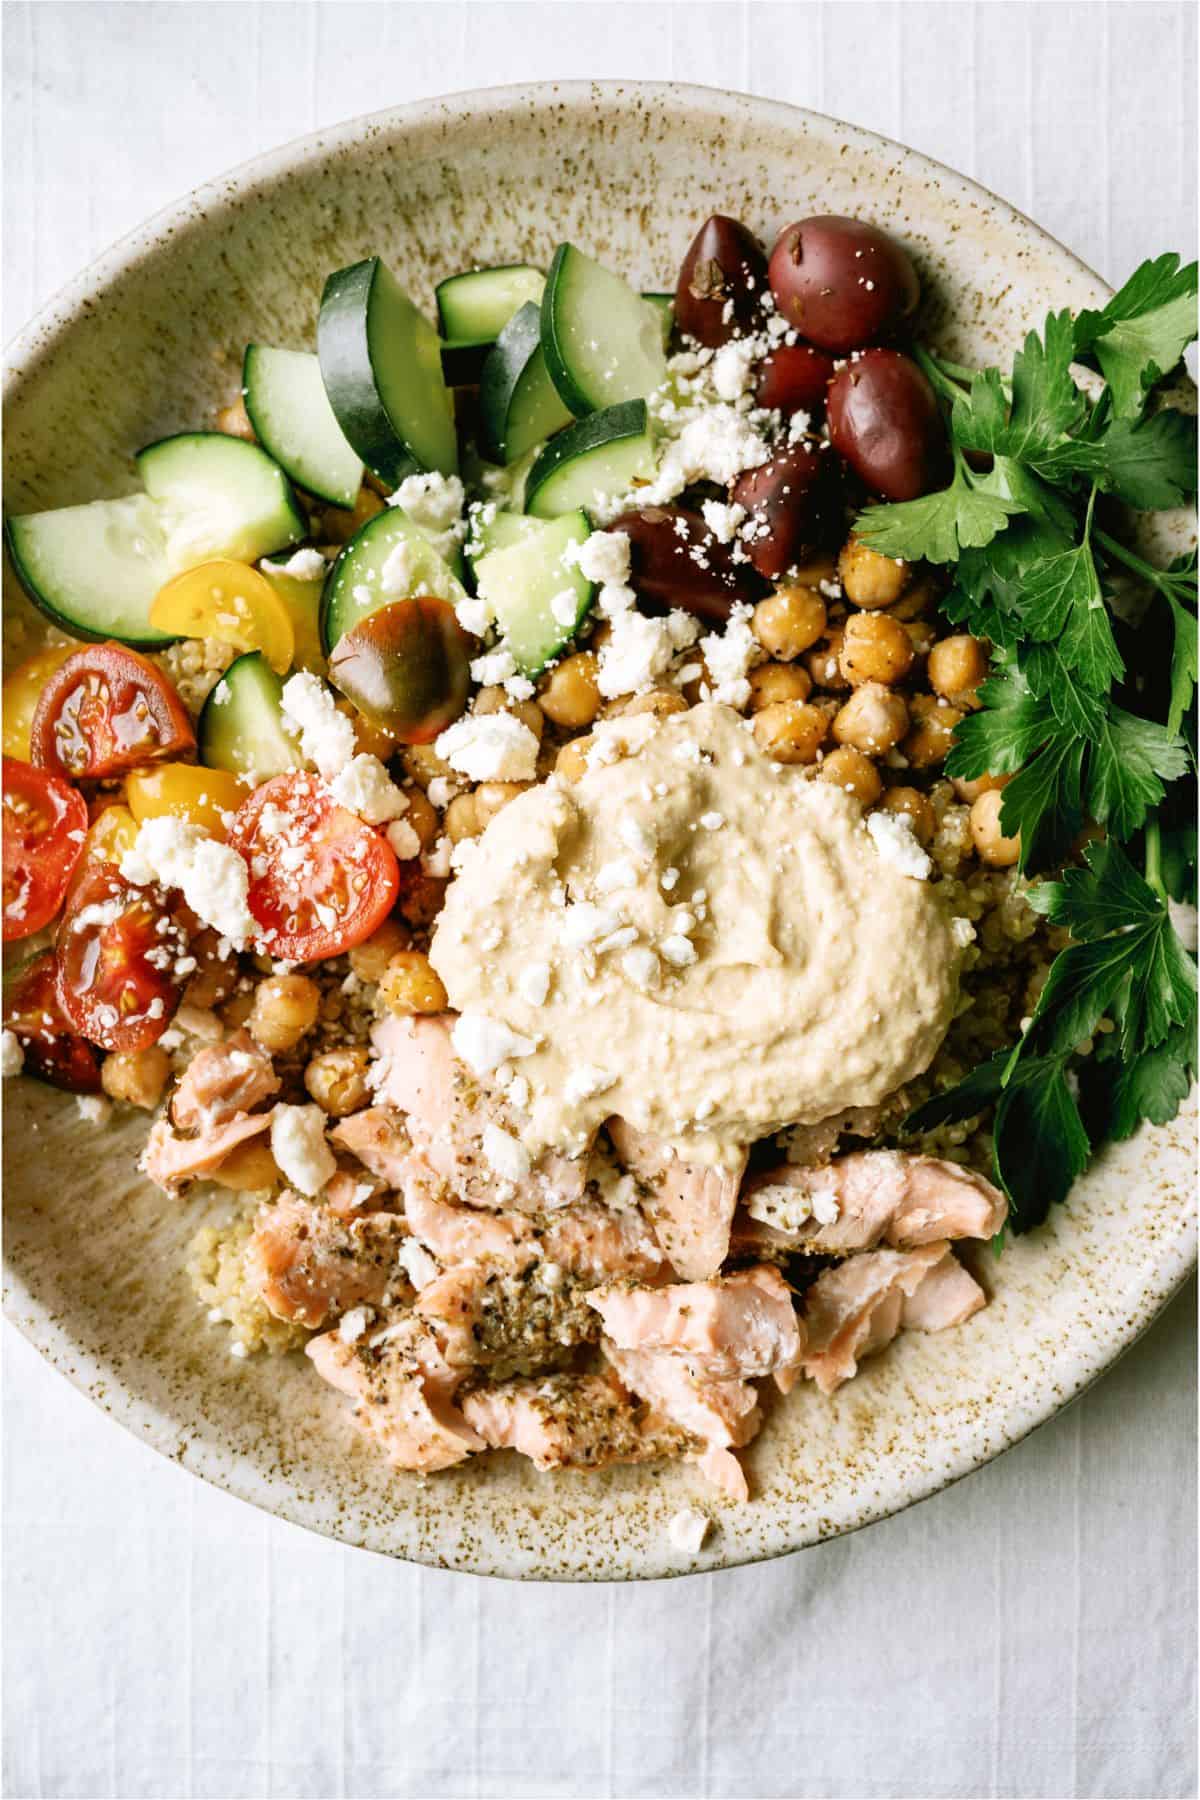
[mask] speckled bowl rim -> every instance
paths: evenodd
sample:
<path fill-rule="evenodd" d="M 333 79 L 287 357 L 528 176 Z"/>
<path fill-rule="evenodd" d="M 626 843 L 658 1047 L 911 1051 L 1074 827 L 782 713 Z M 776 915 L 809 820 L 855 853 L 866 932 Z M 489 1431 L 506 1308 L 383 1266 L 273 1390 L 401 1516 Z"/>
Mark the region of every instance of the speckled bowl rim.
<path fill-rule="evenodd" d="M 909 166 L 1005 212 L 1055 249 L 1079 275 L 1107 287 L 1094 270 L 1010 202 L 932 158 L 870 130 L 786 103 L 694 84 L 626 81 L 553 81 L 460 91 L 367 114 L 297 137 L 194 188 L 125 235 L 62 287 L 4 349 L 3 405 L 15 401 L 25 378 L 75 324 L 80 311 L 104 286 L 155 254 L 180 232 L 211 229 L 215 216 L 319 157 L 369 141 L 372 136 L 446 123 L 486 110 L 494 119 L 552 103 L 560 109 L 588 112 L 634 95 L 667 108 L 680 103 L 727 123 L 730 110 L 783 131 L 794 130 L 890 155 L 902 154 Z M 1055 1388 L 996 1409 L 997 1441 L 963 1447 L 955 1461 L 911 1482 L 903 1493 L 863 1500 L 852 1522 L 789 1533 L 786 1518 L 765 1534 L 764 1547 L 705 1557 L 703 1568 L 666 1568 L 662 1560 L 609 1577 L 582 1566 L 533 1576 L 494 1561 L 486 1551 L 468 1560 L 427 1553 L 407 1557 L 435 1566 L 505 1578 L 624 1580 L 703 1572 L 773 1559 L 871 1524 L 930 1498 L 1011 1448 L 1070 1404 L 1117 1361 L 1156 1320 L 1197 1267 L 1194 1228 L 1166 1246 L 1119 1323 L 1075 1353 L 1070 1368 L 1058 1367 Z M 364 1544 L 352 1518 L 324 1523 L 301 1493 L 265 1481 L 252 1455 L 211 1444 L 179 1427 L 170 1412 L 126 1388 L 103 1359 L 83 1351 L 66 1328 L 33 1294 L 5 1259 L 4 1314 L 54 1369 L 137 1439 L 216 1487 L 294 1524 L 374 1554 L 399 1554 Z"/>

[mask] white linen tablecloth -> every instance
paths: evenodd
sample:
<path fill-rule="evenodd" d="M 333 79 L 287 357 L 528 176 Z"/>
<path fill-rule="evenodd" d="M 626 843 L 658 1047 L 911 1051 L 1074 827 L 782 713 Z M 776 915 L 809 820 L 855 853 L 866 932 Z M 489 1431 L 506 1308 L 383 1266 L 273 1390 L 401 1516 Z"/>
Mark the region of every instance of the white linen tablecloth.
<path fill-rule="evenodd" d="M 1187 1796 L 1195 1793 L 1195 1307 L 1189 1292 L 1089 1396 L 999 1462 L 904 1516 L 784 1562 L 680 1582 L 621 1588 L 521 1587 L 390 1564 L 311 1537 L 204 1486 L 115 1429 L 6 1330 L 4 1794 L 17 1797 L 248 1796 Z M 1141 4 L 58 4 L 4 7 L 5 336 L 106 244 L 199 180 L 322 123 L 439 91 L 548 77 L 674 78 L 755 90 L 869 125 L 940 157 L 1005 195 L 1112 278 L 1166 247 L 1195 254 L 1195 9 L 1175 0 Z"/>

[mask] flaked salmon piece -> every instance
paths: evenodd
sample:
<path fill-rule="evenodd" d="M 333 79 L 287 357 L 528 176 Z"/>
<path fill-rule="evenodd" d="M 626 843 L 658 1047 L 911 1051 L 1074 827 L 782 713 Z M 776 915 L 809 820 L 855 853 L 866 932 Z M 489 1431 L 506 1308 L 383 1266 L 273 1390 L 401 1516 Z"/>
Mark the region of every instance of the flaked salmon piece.
<path fill-rule="evenodd" d="M 681 1433 L 637 1403 L 610 1371 L 597 1374 L 560 1374 L 541 1379 L 524 1378 L 478 1388 L 463 1398 L 462 1410 L 469 1423 L 492 1448 L 511 1448 L 528 1457 L 541 1472 L 569 1466 L 597 1469 L 614 1463 L 637 1462 L 677 1453 L 687 1445 Z"/>
<path fill-rule="evenodd" d="M 225 1043 L 209 1045 L 194 1055 L 179 1082 L 170 1107 L 173 1124 L 186 1131 L 203 1131 L 225 1123 L 240 1113 L 249 1113 L 277 1093 L 281 1085 L 269 1056 L 243 1028 Z"/>
<path fill-rule="evenodd" d="M 540 1233 L 543 1255 L 585 1281 L 599 1282 L 621 1277 L 653 1283 L 665 1279 L 670 1271 L 657 1237 L 641 1211 L 636 1207 L 615 1211 L 598 1202 L 587 1200 L 546 1217 Z"/>
<path fill-rule="evenodd" d="M 742 1197 L 746 1219 L 739 1217 L 736 1233 L 739 1244 L 754 1241 L 756 1224 L 767 1229 L 764 1247 L 797 1249 L 814 1254 L 839 1254 L 873 1248 L 882 1242 L 900 1250 L 952 1238 L 993 1236 L 1004 1220 L 1006 1205 L 1003 1194 L 982 1176 L 958 1164 L 903 1151 L 883 1150 L 850 1153 L 821 1168 L 783 1165 L 756 1175 L 745 1184 Z"/>
<path fill-rule="evenodd" d="M 573 1160 L 549 1152 L 520 1175 L 501 1175 L 488 1159 L 486 1136 L 490 1127 L 518 1140 L 519 1123 L 502 1097 L 487 1090 L 455 1055 L 451 1040 L 452 1016 L 406 1018 L 390 1014 L 372 1029 L 372 1044 L 379 1059 L 375 1081 L 377 1098 L 403 1113 L 415 1147 L 462 1198 L 477 1206 L 541 1212 L 572 1204 L 582 1197 L 587 1182 L 587 1158 Z"/>
<path fill-rule="evenodd" d="M 524 1215 L 488 1212 L 456 1204 L 445 1198 L 445 1184 L 419 1155 L 409 1157 L 401 1182 L 405 1214 L 410 1230 L 441 1262 L 450 1264 L 491 1258 L 525 1264 L 536 1255 L 534 1220 Z"/>
<path fill-rule="evenodd" d="M 330 1211 L 345 1219 L 359 1217 L 376 1208 L 375 1203 L 381 1191 L 381 1183 L 372 1176 L 357 1176 L 339 1170 L 326 1184 L 321 1193 L 322 1202 Z"/>
<path fill-rule="evenodd" d="M 737 1166 L 729 1169 L 686 1163 L 664 1142 L 634 1129 L 625 1121 L 615 1117 L 605 1127 L 618 1158 L 637 1180 L 642 1206 L 673 1269 L 686 1280 L 704 1280 L 717 1273 L 728 1253 L 731 1227 L 746 1158 L 744 1151 Z"/>
<path fill-rule="evenodd" d="M 602 1339 L 602 1351 L 626 1387 L 646 1400 L 689 1435 L 703 1443 L 737 1447 L 749 1442 L 759 1428 L 761 1418 L 756 1391 L 748 1382 L 738 1379 L 721 1379 L 690 1370 L 684 1358 L 663 1351 L 623 1349 L 607 1339 Z"/>
<path fill-rule="evenodd" d="M 590 1293 L 587 1300 L 602 1318 L 606 1337 L 623 1350 L 666 1351 L 682 1358 L 690 1372 L 728 1380 L 775 1375 L 786 1392 L 798 1373 L 804 1339 L 789 1289 L 776 1269 L 762 1265 L 703 1283 L 676 1284 L 656 1289 L 616 1284 Z"/>
<path fill-rule="evenodd" d="M 731 1500 L 741 1503 L 749 1502 L 750 1494 L 749 1486 L 743 1467 L 734 1451 L 723 1446 L 710 1445 L 693 1459 L 701 1473 L 718 1491 Z"/>
<path fill-rule="evenodd" d="M 790 1164 L 808 1166 L 829 1163 L 842 1137 L 847 1136 L 870 1139 L 899 1122 L 911 1108 L 906 1089 L 900 1088 L 879 1103 L 867 1106 L 850 1107 L 815 1124 L 792 1126 L 779 1136 L 787 1145 L 787 1159 Z"/>
<path fill-rule="evenodd" d="M 350 1344 L 333 1331 L 311 1340 L 305 1351 L 324 1380 L 355 1400 L 355 1420 L 361 1429 L 380 1444 L 394 1467 L 425 1473 L 446 1469 L 487 1445 L 471 1427 L 453 1402 L 463 1372 L 448 1367 L 427 1324 L 407 1316 L 391 1327 Z"/>
<path fill-rule="evenodd" d="M 518 1269 L 509 1264 L 482 1262 L 456 1265 L 437 1276 L 422 1289 L 413 1311 L 431 1325 L 449 1365 L 486 1368 L 495 1379 L 519 1373 L 528 1374 L 558 1364 L 577 1347 L 599 1337 L 599 1321 L 586 1304 L 580 1285 L 565 1277 L 560 1267 L 542 1262 Z"/>
<path fill-rule="evenodd" d="M 238 1114 L 224 1123 L 190 1137 L 178 1136 L 165 1120 L 159 1120 L 151 1128 L 138 1166 L 148 1179 L 170 1193 L 185 1181 L 208 1174 L 215 1169 L 241 1144 L 270 1127 L 272 1112 L 248 1115 Z"/>
<path fill-rule="evenodd" d="M 344 1118 L 329 1132 L 332 1144 L 350 1152 L 374 1175 L 392 1189 L 400 1188 L 406 1161 L 412 1153 L 412 1144 L 400 1114 L 390 1106 L 374 1105 Z"/>
<path fill-rule="evenodd" d="M 260 1208 L 246 1255 L 246 1271 L 268 1309 L 277 1317 L 316 1329 L 331 1317 L 362 1304 L 379 1305 L 391 1291 L 406 1283 L 396 1255 L 408 1231 L 400 1215 L 381 1211 L 350 1219 L 317 1200 L 306 1199 L 287 1189 L 277 1200 Z"/>
<path fill-rule="evenodd" d="M 859 1361 L 888 1344 L 900 1328 L 905 1299 L 914 1295 L 933 1268 L 949 1255 L 949 1244 L 943 1240 L 908 1251 L 876 1250 L 855 1255 L 818 1276 L 805 1295 L 806 1347 L 803 1356 L 803 1371 L 827 1394 L 856 1374 Z"/>
<path fill-rule="evenodd" d="M 974 1278 L 950 1252 L 931 1269 L 914 1292 L 904 1298 L 901 1313 L 901 1328 L 933 1332 L 954 1327 L 964 1322 L 987 1304 L 986 1293 Z"/>

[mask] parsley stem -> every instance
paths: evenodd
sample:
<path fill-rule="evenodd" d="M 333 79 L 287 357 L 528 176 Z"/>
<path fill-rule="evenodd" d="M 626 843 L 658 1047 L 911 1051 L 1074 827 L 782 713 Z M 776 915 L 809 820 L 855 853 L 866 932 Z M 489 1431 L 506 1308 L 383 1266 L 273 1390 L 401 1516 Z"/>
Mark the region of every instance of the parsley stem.
<path fill-rule="evenodd" d="M 933 358 L 939 370 L 953 380 L 969 386 L 973 380 L 978 371 L 941 357 Z"/>
<path fill-rule="evenodd" d="M 1117 540 L 1098 527 L 1094 530 L 1094 537 L 1109 556 L 1122 563 L 1157 588 L 1165 590 L 1162 571 L 1145 562 Z"/>
<path fill-rule="evenodd" d="M 1151 816 L 1146 821 L 1144 837 L 1144 878 L 1165 906 L 1168 898 L 1161 871 L 1161 828 L 1157 816 Z"/>
<path fill-rule="evenodd" d="M 948 371 L 959 369 L 957 365 L 944 363 L 941 359 L 933 357 L 918 344 L 913 347 L 913 356 L 938 394 L 952 403 L 963 397 L 963 390 L 955 381 L 949 378 Z M 969 382 L 973 372 L 968 370 L 962 370 L 962 378 Z"/>

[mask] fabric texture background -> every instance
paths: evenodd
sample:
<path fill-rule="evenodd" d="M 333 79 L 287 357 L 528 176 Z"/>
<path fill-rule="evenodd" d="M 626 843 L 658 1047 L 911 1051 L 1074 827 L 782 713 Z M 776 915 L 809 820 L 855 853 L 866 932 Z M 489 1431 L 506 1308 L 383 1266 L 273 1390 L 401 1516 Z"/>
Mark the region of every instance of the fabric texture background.
<path fill-rule="evenodd" d="M 904 1516 L 783 1562 L 684 1581 L 625 1587 L 521 1587 L 392 1564 L 309 1536 L 204 1486 L 118 1431 L 5 1328 L 5 1795 L 24 1797 L 445 1796 L 1187 1796 L 1195 1794 L 1195 1304 L 1189 1291 L 1088 1396 L 998 1462 Z M 101 248 L 198 181 L 325 122 L 451 89 L 551 77 L 671 78 L 748 89 L 869 125 L 946 161 L 1004 195 L 1112 279 L 1166 247 L 1195 254 L 1196 12 L 1189 4 L 609 4 L 46 4 L 4 7 L 5 338 Z"/>

